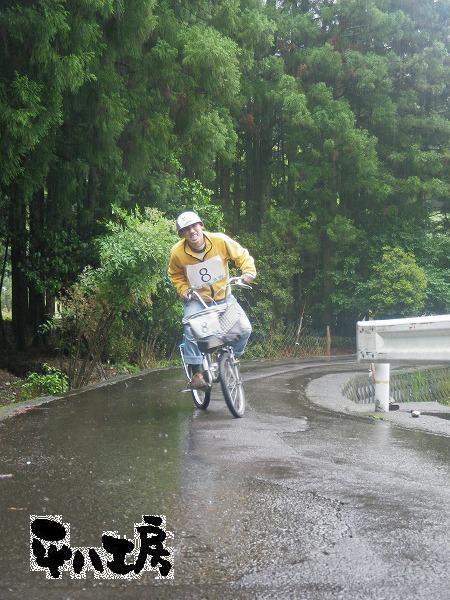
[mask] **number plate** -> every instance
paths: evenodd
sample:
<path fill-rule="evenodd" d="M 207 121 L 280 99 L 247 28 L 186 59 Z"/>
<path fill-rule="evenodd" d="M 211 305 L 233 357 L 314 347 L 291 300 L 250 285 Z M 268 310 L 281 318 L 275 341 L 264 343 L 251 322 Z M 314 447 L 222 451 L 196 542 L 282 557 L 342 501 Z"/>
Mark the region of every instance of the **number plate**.
<path fill-rule="evenodd" d="M 188 265 L 186 268 L 187 277 L 191 288 L 198 289 L 209 286 L 225 278 L 225 268 L 222 259 L 218 256 L 194 265 Z"/>

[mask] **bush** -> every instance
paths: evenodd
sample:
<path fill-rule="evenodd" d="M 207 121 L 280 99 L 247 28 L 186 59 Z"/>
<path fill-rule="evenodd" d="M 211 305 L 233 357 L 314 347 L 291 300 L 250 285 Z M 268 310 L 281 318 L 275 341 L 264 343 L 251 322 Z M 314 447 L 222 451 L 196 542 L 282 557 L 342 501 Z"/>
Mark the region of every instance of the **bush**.
<path fill-rule="evenodd" d="M 154 310 L 155 304 L 154 299 L 160 290 L 168 288 L 166 270 L 169 251 L 176 239 L 173 223 L 156 210 L 149 209 L 143 214 L 137 209 L 130 214 L 116 207 L 115 212 L 116 221 L 107 223 L 107 234 L 98 239 L 99 257 L 99 267 L 85 269 L 79 280 L 67 293 L 62 302 L 61 318 L 51 324 L 59 338 L 60 352 L 69 359 L 68 374 L 71 387 L 75 389 L 90 382 L 93 372 L 107 356 L 118 363 L 127 363 L 132 359 L 134 340 L 134 330 L 143 330 L 146 322 L 153 322 L 160 314 Z M 170 313 L 170 305 L 175 305 L 175 291 L 170 286 L 170 297 L 166 300 L 168 307 L 163 313 L 164 317 Z"/>
<path fill-rule="evenodd" d="M 105 357 L 111 362 L 116 365 L 126 364 L 129 363 L 134 350 L 134 339 L 133 332 L 125 319 L 116 319 L 113 324 L 111 329 L 107 347 L 105 351 Z"/>
<path fill-rule="evenodd" d="M 30 399 L 41 396 L 48 395 L 54 395 L 66 392 L 69 388 L 69 384 L 67 376 L 58 369 L 49 365 L 44 363 L 43 368 L 44 373 L 38 373 L 34 372 L 29 374 L 25 380 L 21 385 L 23 399 Z"/>
<path fill-rule="evenodd" d="M 424 306 L 427 283 L 425 270 L 418 265 L 414 255 L 397 247 L 390 247 L 384 246 L 381 260 L 372 265 L 372 273 L 365 290 L 367 306 L 372 312 L 374 318 L 391 318 L 404 317 L 418 314 Z"/>

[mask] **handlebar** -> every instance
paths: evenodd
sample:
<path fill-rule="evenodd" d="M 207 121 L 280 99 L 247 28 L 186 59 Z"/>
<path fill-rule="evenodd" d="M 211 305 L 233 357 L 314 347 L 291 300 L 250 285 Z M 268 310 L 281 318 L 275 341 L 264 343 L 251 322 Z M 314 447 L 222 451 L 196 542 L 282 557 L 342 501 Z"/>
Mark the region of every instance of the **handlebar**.
<path fill-rule="evenodd" d="M 220 292 L 224 289 L 228 287 L 240 287 L 248 289 L 252 289 L 252 286 L 243 282 L 242 277 L 231 277 L 226 285 L 225 285 L 217 291 Z M 200 295 L 195 289 L 189 288 L 187 291 L 188 295 L 187 296 L 187 300 L 190 301 L 196 296 L 202 303 L 206 305 Z M 212 302 L 214 302 L 214 299 L 210 297 Z"/>
<path fill-rule="evenodd" d="M 252 289 L 252 286 L 244 282 L 243 283 L 242 277 L 234 277 L 230 278 L 227 285 L 233 286 L 232 285 L 249 289 Z"/>

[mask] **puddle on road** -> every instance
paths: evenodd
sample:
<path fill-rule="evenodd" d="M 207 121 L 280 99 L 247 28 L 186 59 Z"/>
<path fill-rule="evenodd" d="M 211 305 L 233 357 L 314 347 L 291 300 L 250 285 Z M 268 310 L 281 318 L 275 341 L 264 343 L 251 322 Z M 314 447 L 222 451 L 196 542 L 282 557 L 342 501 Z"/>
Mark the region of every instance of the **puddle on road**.
<path fill-rule="evenodd" d="M 1 571 L 11 578 L 16 573 L 28 573 L 29 515 L 61 515 L 63 522 L 70 523 L 71 546 L 100 546 L 103 531 L 114 531 L 133 540 L 135 523 L 140 522 L 143 514 L 166 515 L 168 530 L 173 526 L 174 516 L 183 512 L 180 503 L 183 463 L 189 441 L 188 428 L 193 412 L 189 397 L 171 392 L 177 383 L 172 374 L 163 372 L 159 379 L 170 392 L 156 401 L 148 381 L 133 380 L 113 387 L 107 387 L 52 404 L 49 411 L 32 411 L 5 422 L 0 431 L 0 442 L 3 448 L 0 460 L 0 472 L 13 475 L 6 481 L 1 481 L 0 510 L 3 517 L 0 543 Z"/>

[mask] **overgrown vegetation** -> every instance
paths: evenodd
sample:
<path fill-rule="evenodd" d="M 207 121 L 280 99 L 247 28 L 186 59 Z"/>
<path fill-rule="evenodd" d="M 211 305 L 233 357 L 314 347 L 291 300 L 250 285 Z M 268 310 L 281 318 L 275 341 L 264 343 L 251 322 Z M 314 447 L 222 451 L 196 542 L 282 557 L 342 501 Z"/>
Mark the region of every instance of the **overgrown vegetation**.
<path fill-rule="evenodd" d="M 115 208 L 116 220 L 106 224 L 108 232 L 98 240 L 99 266 L 85 270 L 76 284 L 71 287 L 63 301 L 61 314 L 47 324 L 46 329 L 68 362 L 67 371 L 71 387 L 79 387 L 88 383 L 96 369 L 101 368 L 101 363 L 111 357 L 118 363 L 130 362 L 139 332 L 144 332 L 135 362 L 145 362 L 145 343 L 151 357 L 155 350 L 151 338 L 159 340 L 158 332 L 171 321 L 179 322 L 180 311 L 164 270 L 168 253 L 175 239 L 172 222 L 163 217 L 156 209 L 149 209 L 143 215 L 137 207 L 131 214 Z M 152 298 L 165 287 L 164 321 L 159 321 L 161 306 L 154 306 Z"/>
<path fill-rule="evenodd" d="M 21 384 L 22 398 L 26 400 L 41 396 L 52 395 L 56 395 L 65 392 L 69 389 L 69 382 L 67 376 L 58 369 L 49 365 L 44 363 L 43 366 L 43 373 L 34 372 L 29 374 Z"/>

